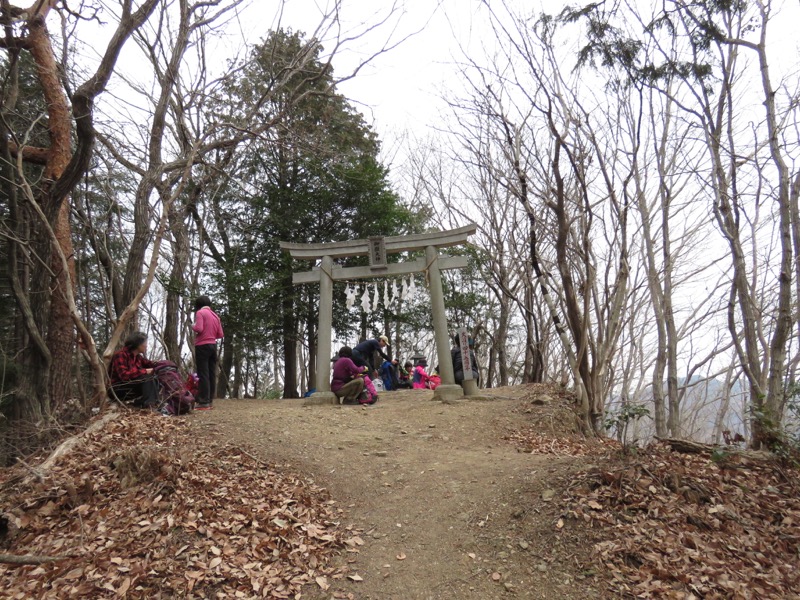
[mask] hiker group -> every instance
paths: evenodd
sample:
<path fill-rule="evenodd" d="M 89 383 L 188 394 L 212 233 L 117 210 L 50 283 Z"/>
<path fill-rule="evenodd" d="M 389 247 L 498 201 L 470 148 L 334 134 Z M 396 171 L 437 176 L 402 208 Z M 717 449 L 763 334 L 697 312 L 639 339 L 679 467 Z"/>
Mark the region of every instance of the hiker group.
<path fill-rule="evenodd" d="M 396 359 L 391 359 L 385 350 L 390 346 L 386 335 L 377 338 L 364 340 L 353 348 L 342 346 L 334 360 L 331 389 L 341 404 L 353 404 L 372 405 L 378 400 L 378 388 L 388 391 L 402 389 L 424 389 L 435 390 L 441 383 L 438 364 L 429 374 L 426 357 L 418 357 L 415 364 L 408 360 L 402 364 Z M 458 336 L 454 336 L 451 355 L 456 383 L 461 385 L 465 378 L 461 351 Z M 479 371 L 474 351 L 474 341 L 469 339 L 470 362 L 473 379 L 479 380 Z"/>
<path fill-rule="evenodd" d="M 146 358 L 147 346 L 147 335 L 141 332 L 134 332 L 127 337 L 122 348 L 113 355 L 109 369 L 111 395 L 123 402 L 130 402 L 137 407 L 154 409 L 166 416 L 184 414 L 192 410 L 207 410 L 212 408 L 213 397 L 216 389 L 217 341 L 223 338 L 224 334 L 219 316 L 213 311 L 210 299 L 201 295 L 194 303 L 195 320 L 192 327 L 195 334 L 194 347 L 196 371 L 183 380 L 176 364 L 170 361 L 152 361 Z M 436 389 L 441 383 L 438 365 L 429 373 L 426 357 L 416 357 L 415 362 L 407 361 L 401 363 L 387 354 L 389 339 L 384 335 L 377 338 L 364 340 L 354 347 L 343 346 L 333 360 L 331 390 L 342 404 L 374 404 L 378 399 L 378 392 L 402 389 Z M 451 354 L 456 384 L 464 382 L 464 369 L 458 336 L 454 336 Z M 479 372 L 471 338 L 469 342 L 470 362 L 474 380 L 478 380 Z"/>
<path fill-rule="evenodd" d="M 216 384 L 217 341 L 225 336 L 219 317 L 213 310 L 211 300 L 206 296 L 200 296 L 194 303 L 195 320 L 193 326 L 196 373 L 190 374 L 185 380 L 181 377 L 177 365 L 170 361 L 152 361 L 146 358 L 147 344 L 147 335 L 141 332 L 134 332 L 127 337 L 122 348 L 113 355 L 109 368 L 110 395 L 124 402 L 130 402 L 136 407 L 155 409 L 165 416 L 184 414 L 194 409 L 199 410 L 211 410 Z"/>

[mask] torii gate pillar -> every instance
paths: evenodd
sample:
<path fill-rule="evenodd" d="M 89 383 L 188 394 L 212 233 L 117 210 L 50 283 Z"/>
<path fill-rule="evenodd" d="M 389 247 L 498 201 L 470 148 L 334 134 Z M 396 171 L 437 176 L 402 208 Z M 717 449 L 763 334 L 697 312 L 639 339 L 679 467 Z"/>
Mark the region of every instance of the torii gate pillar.
<path fill-rule="evenodd" d="M 332 341 L 332 327 L 333 261 L 330 256 L 324 256 L 321 261 L 319 315 L 319 319 L 317 347 L 317 391 L 309 400 L 314 404 L 338 404 L 338 400 L 335 394 L 330 390 L 331 372 L 331 363 L 328 359 Z"/>
<path fill-rule="evenodd" d="M 439 260 L 438 251 L 435 246 L 427 246 L 425 250 L 428 267 L 429 289 L 436 342 L 439 374 L 443 383 L 434 392 L 434 399 L 445 401 L 451 401 L 463 396 L 463 391 L 460 385 L 455 384 L 454 373 L 451 356 L 446 312 Z"/>

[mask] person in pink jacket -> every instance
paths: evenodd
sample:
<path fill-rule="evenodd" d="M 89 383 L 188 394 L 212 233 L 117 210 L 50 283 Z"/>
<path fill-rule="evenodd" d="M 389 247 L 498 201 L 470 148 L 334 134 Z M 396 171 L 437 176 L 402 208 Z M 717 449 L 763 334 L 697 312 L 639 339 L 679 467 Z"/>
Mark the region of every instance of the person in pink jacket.
<path fill-rule="evenodd" d="M 216 387 L 217 349 L 216 341 L 224 337 L 221 321 L 211 307 L 211 300 L 206 296 L 200 296 L 194 302 L 195 320 L 193 327 L 195 334 L 195 365 L 199 380 L 199 391 L 196 410 L 209 410 L 212 406 L 212 402 Z"/>
<path fill-rule="evenodd" d="M 414 367 L 412 381 L 413 389 L 429 389 L 429 384 L 430 376 L 426 373 L 427 360 L 424 358 L 418 360 L 417 365 Z"/>

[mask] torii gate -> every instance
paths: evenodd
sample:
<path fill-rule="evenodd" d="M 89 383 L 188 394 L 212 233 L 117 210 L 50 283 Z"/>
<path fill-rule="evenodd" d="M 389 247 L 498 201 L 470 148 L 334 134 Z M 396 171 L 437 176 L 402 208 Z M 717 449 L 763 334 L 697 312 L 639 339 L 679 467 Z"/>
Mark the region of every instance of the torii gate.
<path fill-rule="evenodd" d="M 442 383 L 434 392 L 434 399 L 449 400 L 461 397 L 463 393 L 461 386 L 455 384 L 441 276 L 441 270 L 468 267 L 468 258 L 463 256 L 439 256 L 439 248 L 463 245 L 476 230 L 476 225 L 472 224 L 458 229 L 439 232 L 391 237 L 380 237 L 342 242 L 307 244 L 280 242 L 281 248 L 289 252 L 293 259 L 317 261 L 321 259 L 321 266 L 305 272 L 293 273 L 293 284 L 320 283 L 319 319 L 317 351 L 317 392 L 309 399 L 311 404 L 335 404 L 339 402 L 330 389 L 331 364 L 330 357 L 332 338 L 332 293 L 333 281 L 406 275 L 427 271 L 439 367 Z M 388 263 L 386 259 L 388 254 L 425 249 L 425 258 L 403 263 Z M 368 254 L 370 265 L 345 268 L 334 264 L 334 259 Z"/>

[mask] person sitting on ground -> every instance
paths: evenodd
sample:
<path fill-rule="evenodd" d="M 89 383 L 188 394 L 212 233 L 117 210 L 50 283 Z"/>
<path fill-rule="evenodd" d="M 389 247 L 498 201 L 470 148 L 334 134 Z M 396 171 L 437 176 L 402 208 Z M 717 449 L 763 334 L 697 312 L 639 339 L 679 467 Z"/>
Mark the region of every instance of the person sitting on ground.
<path fill-rule="evenodd" d="M 412 389 L 413 365 L 410 361 L 406 361 L 402 366 L 398 365 L 398 387 L 401 389 Z"/>
<path fill-rule="evenodd" d="M 387 336 L 383 335 L 378 338 L 365 340 L 357 345 L 352 349 L 353 355 L 353 362 L 359 366 L 367 367 L 373 378 L 378 378 L 378 373 L 374 361 L 374 356 L 376 352 L 386 361 L 392 362 L 392 364 L 396 364 L 397 360 L 393 360 L 382 350 L 389 347 L 389 341 Z"/>
<path fill-rule="evenodd" d="M 432 372 L 428 373 L 428 379 L 427 377 L 426 387 L 431 390 L 435 390 L 441 383 L 441 378 L 439 374 L 439 365 L 437 364 Z"/>
<path fill-rule="evenodd" d="M 464 382 L 464 373 L 461 349 L 459 335 L 453 336 L 453 346 L 451 349 L 451 354 L 453 366 L 455 382 L 460 385 Z M 479 372 L 476 356 L 474 352 L 474 340 L 469 337 L 469 352 L 472 375 L 473 380 L 478 384 Z"/>
<path fill-rule="evenodd" d="M 360 396 L 364 392 L 365 384 L 364 379 L 358 376 L 364 372 L 364 367 L 356 365 L 352 359 L 353 355 L 353 351 L 349 346 L 344 346 L 339 351 L 339 357 L 334 364 L 331 385 L 331 390 L 339 399 L 341 404 L 357 404 Z"/>
<path fill-rule="evenodd" d="M 423 358 L 419 360 L 414 368 L 413 373 L 413 389 L 428 389 L 429 376 L 426 371 L 427 363 L 427 359 Z"/>
<path fill-rule="evenodd" d="M 127 337 L 122 348 L 114 354 L 111 360 L 109 371 L 112 389 L 115 396 L 122 401 L 133 401 L 133 405 L 137 407 L 155 407 L 159 404 L 158 395 L 158 384 L 153 374 L 156 363 L 147 359 L 144 355 L 147 348 L 147 334 L 140 332 L 134 332 Z"/>
<path fill-rule="evenodd" d="M 381 367 L 381 378 L 383 382 L 384 389 L 387 391 L 397 390 L 400 386 L 398 376 L 397 377 L 396 365 L 388 361 L 384 361 Z"/>

